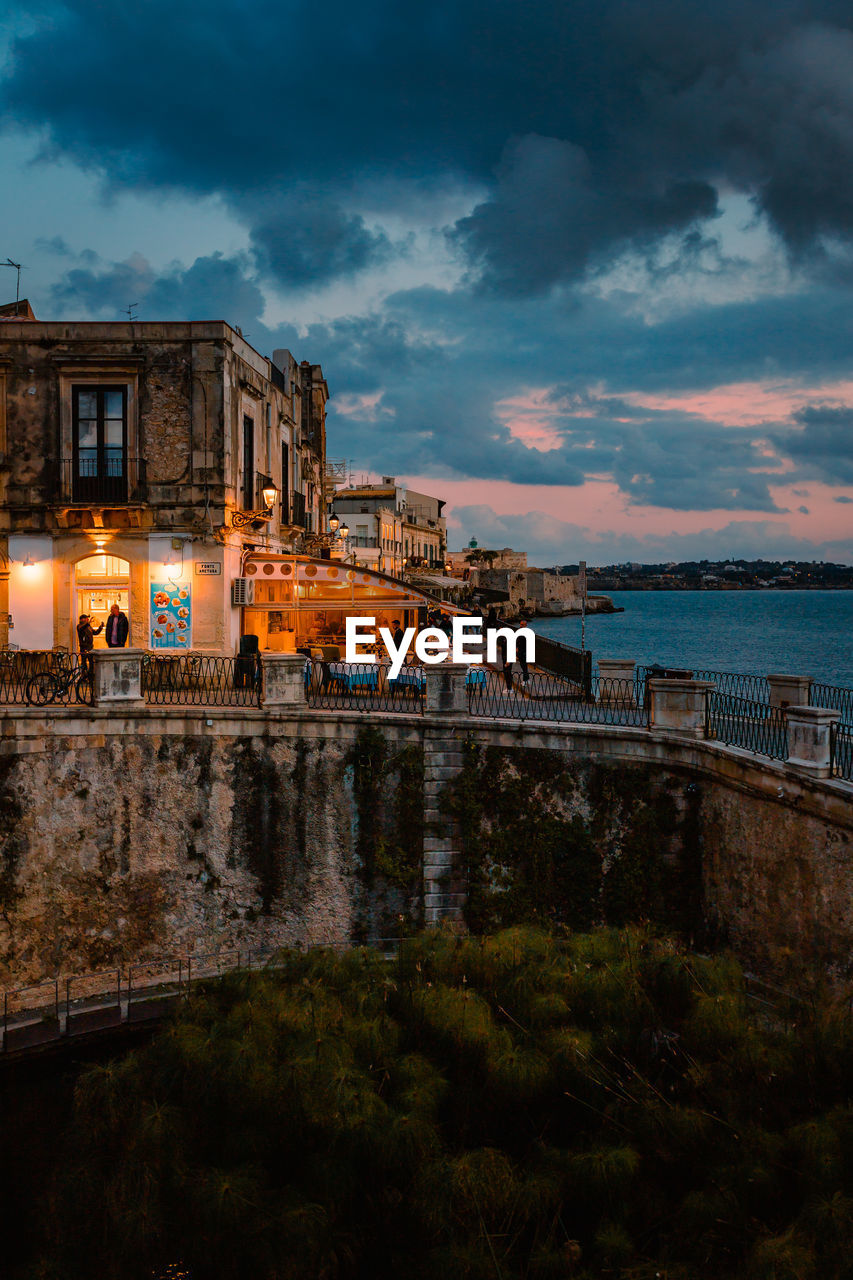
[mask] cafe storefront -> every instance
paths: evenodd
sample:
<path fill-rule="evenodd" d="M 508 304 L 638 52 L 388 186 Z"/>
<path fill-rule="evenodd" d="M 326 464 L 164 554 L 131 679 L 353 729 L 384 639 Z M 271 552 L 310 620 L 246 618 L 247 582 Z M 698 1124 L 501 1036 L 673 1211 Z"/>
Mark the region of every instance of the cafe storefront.
<path fill-rule="evenodd" d="M 316 647 L 337 646 L 344 653 L 346 617 L 374 617 L 376 627 L 424 627 L 429 609 L 439 608 L 451 615 L 461 610 L 439 601 L 399 579 L 339 561 L 295 556 L 252 556 L 242 568 L 248 588 L 242 611 L 242 635 L 256 635 L 260 652 L 307 652 Z"/>

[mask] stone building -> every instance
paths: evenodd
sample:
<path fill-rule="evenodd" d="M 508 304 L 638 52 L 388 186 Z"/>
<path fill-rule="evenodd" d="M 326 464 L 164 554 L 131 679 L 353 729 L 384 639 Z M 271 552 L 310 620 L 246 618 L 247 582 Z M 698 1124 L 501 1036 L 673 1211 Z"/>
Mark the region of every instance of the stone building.
<path fill-rule="evenodd" d="M 442 514 L 444 501 L 409 489 L 391 476 L 384 476 L 379 484 L 367 483 L 338 490 L 334 499 L 335 513 L 346 519 L 350 532 L 349 547 L 358 563 L 398 576 L 411 569 L 443 569 L 446 553 L 446 522 Z"/>
<path fill-rule="evenodd" d="M 26 318 L 0 314 L 0 621 L 0 642 L 25 648 L 76 647 L 76 617 L 85 611 L 101 621 L 116 602 L 129 617 L 131 646 L 232 654 L 241 633 L 241 607 L 232 603 L 232 583 L 252 551 L 273 553 L 304 550 L 325 524 L 325 409 L 329 391 L 319 365 L 296 361 L 289 351 L 275 351 L 271 360 L 256 351 L 225 322 L 38 322 L 27 305 Z"/>
<path fill-rule="evenodd" d="M 526 611 L 535 616 L 558 616 L 581 612 L 585 600 L 588 612 L 605 612 L 612 609 L 612 601 L 606 596 L 588 596 L 585 563 L 581 563 L 578 574 L 571 575 L 528 566 L 526 553 L 507 548 L 491 551 L 475 545 L 460 551 L 448 552 L 448 559 L 455 574 L 463 577 L 473 592 L 480 590 L 485 600 L 495 604 L 509 614 Z"/>

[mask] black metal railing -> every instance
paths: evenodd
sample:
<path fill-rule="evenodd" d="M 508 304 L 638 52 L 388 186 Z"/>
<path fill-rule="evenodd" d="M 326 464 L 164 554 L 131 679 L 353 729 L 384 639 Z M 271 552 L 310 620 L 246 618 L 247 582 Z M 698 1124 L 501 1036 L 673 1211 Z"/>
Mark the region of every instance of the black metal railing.
<path fill-rule="evenodd" d="M 259 706 L 262 687 L 262 666 L 258 655 L 227 657 L 192 654 L 155 654 L 145 654 L 142 659 L 142 693 L 148 703 L 160 705 Z"/>
<path fill-rule="evenodd" d="M 304 678 L 308 706 L 317 709 L 409 712 L 422 713 L 426 686 L 425 668 L 418 666 L 403 666 L 396 678 L 391 678 L 388 666 L 382 664 L 352 663 L 307 659 Z"/>
<path fill-rule="evenodd" d="M 778 760 L 785 760 L 788 756 L 788 737 L 786 712 L 761 701 L 736 696 L 710 689 L 706 695 L 706 737 Z"/>
<path fill-rule="evenodd" d="M 509 675 L 485 667 L 471 668 L 467 680 L 469 710 L 473 716 L 546 721 L 647 727 L 649 717 L 648 710 L 638 698 L 635 682 L 591 677 L 588 692 L 583 683 L 536 671 L 531 672 L 526 682 L 516 666 Z"/>
<path fill-rule="evenodd" d="M 836 777 L 847 781 L 853 781 L 853 727 L 839 723 L 831 725 L 830 742 L 830 772 L 832 777 Z"/>
<path fill-rule="evenodd" d="M 770 696 L 770 686 L 765 676 L 746 673 L 734 673 L 703 669 L 698 669 L 693 672 L 693 679 L 710 681 L 715 684 L 717 693 L 759 703 L 768 703 Z"/>
<path fill-rule="evenodd" d="M 0 650 L 0 704 L 43 705 L 67 705 L 79 703 L 91 703 L 93 699 L 93 686 L 91 678 L 91 667 L 65 649 L 59 648 L 51 650 Z"/>
<path fill-rule="evenodd" d="M 816 682 L 812 682 L 810 689 L 809 705 L 813 706 L 834 709 L 840 711 L 840 725 L 849 728 L 853 728 L 853 689 Z"/>
<path fill-rule="evenodd" d="M 758 702 L 769 702 L 769 684 L 764 676 L 742 673 L 721 672 L 716 670 L 669 668 L 658 665 L 638 665 L 635 672 L 635 678 L 640 689 L 643 700 L 648 702 L 648 679 L 653 678 L 667 678 L 678 677 L 709 681 L 715 684 L 717 692 Z"/>
<path fill-rule="evenodd" d="M 110 505 L 145 502 L 147 498 L 146 463 L 145 459 L 117 455 L 100 458 L 63 459 L 59 463 L 58 499 L 76 504 L 96 503 Z"/>
<path fill-rule="evenodd" d="M 580 685 L 586 697 L 590 697 L 592 689 L 592 653 L 588 650 L 582 650 L 566 645 L 537 633 L 535 645 L 536 665 L 550 675 L 557 676 Z"/>

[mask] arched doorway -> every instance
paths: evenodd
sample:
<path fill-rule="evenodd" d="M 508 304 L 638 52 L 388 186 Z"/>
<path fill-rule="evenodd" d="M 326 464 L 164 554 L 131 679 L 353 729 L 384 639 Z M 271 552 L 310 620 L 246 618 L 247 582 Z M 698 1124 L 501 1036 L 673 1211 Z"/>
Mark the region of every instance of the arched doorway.
<path fill-rule="evenodd" d="M 79 616 L 84 613 L 90 615 L 95 629 L 107 619 L 111 607 L 115 602 L 130 620 L 130 565 L 126 560 L 100 552 L 78 561 L 75 567 L 74 597 L 76 606 L 72 622 L 74 648 L 77 648 L 76 626 Z M 93 639 L 96 648 L 106 648 L 104 630 Z"/>

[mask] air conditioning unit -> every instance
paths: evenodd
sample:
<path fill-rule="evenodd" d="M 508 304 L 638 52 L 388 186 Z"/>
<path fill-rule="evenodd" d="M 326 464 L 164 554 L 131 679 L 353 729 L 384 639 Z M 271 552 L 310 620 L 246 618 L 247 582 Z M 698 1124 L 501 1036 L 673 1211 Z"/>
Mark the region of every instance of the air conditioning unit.
<path fill-rule="evenodd" d="M 250 605 L 254 603 L 254 590 L 255 584 L 252 579 L 243 577 L 232 578 L 231 597 L 232 606 L 236 607 Z"/>

